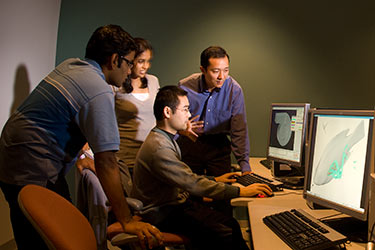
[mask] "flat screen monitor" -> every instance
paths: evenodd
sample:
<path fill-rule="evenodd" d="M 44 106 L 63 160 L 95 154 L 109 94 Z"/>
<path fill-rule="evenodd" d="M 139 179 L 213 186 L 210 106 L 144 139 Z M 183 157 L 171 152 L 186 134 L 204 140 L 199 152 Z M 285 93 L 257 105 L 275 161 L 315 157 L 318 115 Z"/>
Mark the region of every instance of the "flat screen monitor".
<path fill-rule="evenodd" d="M 369 196 L 369 187 L 372 139 L 374 135 L 374 110 L 312 110 L 311 114 L 310 129 L 308 139 L 308 149 L 306 163 L 305 183 L 304 188 L 304 197 L 311 205 L 311 203 L 334 209 L 348 215 L 363 221 L 367 220 Z"/>
<path fill-rule="evenodd" d="M 267 158 L 276 162 L 280 162 L 293 166 L 301 167 L 303 164 L 304 158 L 305 134 L 309 107 L 311 105 L 307 103 L 271 103 L 270 121 L 268 143 Z"/>

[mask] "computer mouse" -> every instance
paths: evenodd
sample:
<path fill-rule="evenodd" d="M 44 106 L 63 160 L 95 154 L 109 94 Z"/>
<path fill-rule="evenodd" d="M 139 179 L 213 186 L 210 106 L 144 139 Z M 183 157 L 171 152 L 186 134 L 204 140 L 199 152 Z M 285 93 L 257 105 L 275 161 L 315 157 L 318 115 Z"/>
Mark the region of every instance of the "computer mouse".
<path fill-rule="evenodd" d="M 274 193 L 273 193 L 269 195 L 259 194 L 258 193 L 257 198 L 262 198 L 269 197 L 273 197 L 274 195 Z"/>
<path fill-rule="evenodd" d="M 343 169 L 343 167 L 349 157 L 351 148 L 361 140 L 364 136 L 364 124 L 362 120 L 361 122 L 350 135 L 349 133 L 349 129 L 345 129 L 333 137 L 324 148 L 323 153 L 320 158 L 315 172 L 313 182 L 317 185 L 323 185 L 329 183 L 333 178 L 340 179 Z"/>

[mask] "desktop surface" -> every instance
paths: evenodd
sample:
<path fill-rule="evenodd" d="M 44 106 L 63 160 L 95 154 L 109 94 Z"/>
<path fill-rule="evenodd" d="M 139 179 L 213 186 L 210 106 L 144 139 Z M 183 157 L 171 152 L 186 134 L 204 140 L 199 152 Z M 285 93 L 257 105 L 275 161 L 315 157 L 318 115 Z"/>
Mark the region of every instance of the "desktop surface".
<path fill-rule="evenodd" d="M 251 236 L 254 250 L 281 249 L 290 249 L 290 247 L 285 243 L 270 229 L 263 223 L 263 219 L 265 216 L 292 209 L 302 209 L 318 219 L 324 217 L 339 214 L 334 210 L 330 209 L 310 210 L 302 196 L 302 191 L 284 189 L 284 192 L 276 192 L 274 197 L 264 198 L 240 198 L 232 199 L 231 203 L 234 206 L 239 206 L 247 204 L 251 231 Z M 251 158 L 250 163 L 253 171 L 266 177 L 273 178 L 269 170 L 260 164 L 260 160 L 265 158 Z M 347 249 L 364 249 L 365 244 L 351 242 L 350 244 L 346 245 Z"/>

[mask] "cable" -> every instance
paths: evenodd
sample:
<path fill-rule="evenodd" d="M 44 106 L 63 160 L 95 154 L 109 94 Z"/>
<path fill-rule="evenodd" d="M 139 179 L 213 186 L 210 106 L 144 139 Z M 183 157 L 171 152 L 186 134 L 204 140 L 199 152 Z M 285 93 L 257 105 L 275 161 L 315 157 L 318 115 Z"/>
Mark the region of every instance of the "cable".
<path fill-rule="evenodd" d="M 347 240 L 347 241 L 339 245 L 339 248 L 342 249 L 347 249 L 346 246 L 351 244 L 353 242 L 349 240 Z"/>
<path fill-rule="evenodd" d="M 325 219 L 338 216 L 344 214 L 340 212 L 341 213 L 337 213 L 332 215 L 330 215 L 317 219 L 320 221 L 324 220 Z"/>
<path fill-rule="evenodd" d="M 293 195 L 291 194 L 296 195 L 302 195 L 302 192 L 300 192 L 296 191 L 296 192 L 289 191 L 287 192 L 277 192 L 277 196 L 280 196 Z"/>
<path fill-rule="evenodd" d="M 352 242 L 348 241 L 347 242 L 340 244 L 339 243 L 339 248 L 342 249 L 347 249 L 346 246 L 347 245 L 348 245 Z"/>

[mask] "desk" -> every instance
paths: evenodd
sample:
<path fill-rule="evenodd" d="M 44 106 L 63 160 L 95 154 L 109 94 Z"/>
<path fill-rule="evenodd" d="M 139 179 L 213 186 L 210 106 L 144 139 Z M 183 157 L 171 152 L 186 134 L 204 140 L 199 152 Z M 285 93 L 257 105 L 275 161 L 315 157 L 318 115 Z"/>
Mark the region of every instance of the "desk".
<path fill-rule="evenodd" d="M 285 243 L 263 223 L 262 219 L 264 216 L 294 208 L 301 208 L 317 218 L 332 215 L 337 213 L 337 211 L 329 209 L 319 210 L 310 210 L 302 196 L 302 191 L 288 190 L 286 189 L 282 192 L 276 192 L 274 197 L 268 198 L 237 198 L 232 200 L 232 205 L 239 206 L 246 203 L 248 208 L 249 218 L 253 248 L 255 250 L 261 250 L 276 249 L 281 250 L 286 249 L 290 249 L 286 243 Z M 261 165 L 259 162 L 262 158 L 251 158 L 251 164 L 253 171 L 267 177 L 271 177 L 270 171 Z M 346 245 L 348 249 L 364 249 L 366 244 L 351 243 L 350 245 Z"/>

